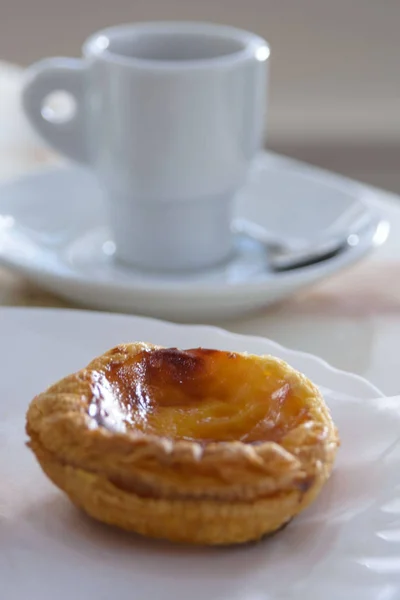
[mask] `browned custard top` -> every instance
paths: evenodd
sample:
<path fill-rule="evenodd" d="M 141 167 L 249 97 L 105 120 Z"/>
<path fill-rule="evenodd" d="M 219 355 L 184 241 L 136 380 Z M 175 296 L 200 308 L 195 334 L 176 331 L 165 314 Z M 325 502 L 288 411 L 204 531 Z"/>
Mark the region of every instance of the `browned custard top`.
<path fill-rule="evenodd" d="M 254 443 L 270 440 L 278 441 L 290 430 L 308 418 L 303 400 L 285 379 L 281 365 L 267 364 L 261 359 L 223 351 L 203 349 L 180 350 L 173 348 L 145 349 L 123 362 L 111 360 L 104 372 L 93 372 L 92 396 L 88 412 L 100 425 L 122 431 L 134 430 L 176 439 L 193 440 L 205 443 L 216 441 L 239 441 Z"/>

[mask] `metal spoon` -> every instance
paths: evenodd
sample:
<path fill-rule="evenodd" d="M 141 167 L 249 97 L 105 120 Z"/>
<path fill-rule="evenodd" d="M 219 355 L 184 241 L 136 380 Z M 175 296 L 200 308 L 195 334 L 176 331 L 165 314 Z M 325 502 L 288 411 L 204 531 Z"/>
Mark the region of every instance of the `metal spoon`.
<path fill-rule="evenodd" d="M 266 251 L 270 268 L 276 272 L 281 272 L 313 265 L 334 257 L 349 248 L 357 246 L 365 236 L 370 236 L 373 245 L 381 245 L 386 239 L 389 232 L 389 223 L 376 216 L 370 215 L 356 229 L 344 232 L 342 236 L 336 235 L 298 250 L 291 249 L 283 242 L 273 237 L 261 226 L 245 219 L 236 219 L 232 227 L 235 233 L 253 240 L 261 244 Z"/>

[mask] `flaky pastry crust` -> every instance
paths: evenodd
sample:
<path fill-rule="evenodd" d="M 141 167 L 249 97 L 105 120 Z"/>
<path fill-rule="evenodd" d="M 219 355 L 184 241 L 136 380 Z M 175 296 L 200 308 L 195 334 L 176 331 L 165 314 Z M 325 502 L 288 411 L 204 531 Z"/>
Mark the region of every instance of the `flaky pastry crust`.
<path fill-rule="evenodd" d="M 280 439 L 252 442 L 185 439 L 168 437 L 121 423 L 107 415 L 102 421 L 92 398 L 99 395 L 99 382 L 106 378 L 110 364 L 122 366 L 139 355 L 164 350 L 151 344 L 135 343 L 121 345 L 98 357 L 84 369 L 63 379 L 33 399 L 27 413 L 27 430 L 30 446 L 45 473 L 77 505 L 98 520 L 149 536 L 197 544 L 231 544 L 255 540 L 282 527 L 314 500 L 330 475 L 339 441 L 336 429 L 320 392 L 307 378 L 276 357 L 234 353 L 229 355 L 234 359 L 258 365 L 280 380 L 281 389 L 290 389 L 301 401 L 301 408 L 305 416 L 291 428 L 283 431 Z"/>

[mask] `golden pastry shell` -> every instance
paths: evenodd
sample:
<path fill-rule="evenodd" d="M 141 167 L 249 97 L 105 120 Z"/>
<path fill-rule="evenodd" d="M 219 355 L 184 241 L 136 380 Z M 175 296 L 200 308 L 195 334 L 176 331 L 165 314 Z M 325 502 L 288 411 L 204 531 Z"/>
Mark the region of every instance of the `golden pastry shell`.
<path fill-rule="evenodd" d="M 272 363 L 291 386 L 301 388 L 311 419 L 287 433 L 280 443 L 268 441 L 253 445 L 240 442 L 217 442 L 202 444 L 195 441 L 175 440 L 135 431 L 115 431 L 98 425 L 87 412 L 92 392 L 92 373 L 104 371 L 110 361 L 123 361 L 140 352 L 160 348 L 149 344 L 136 343 L 118 346 L 92 361 L 87 368 L 65 378 L 34 399 L 27 412 L 27 432 L 30 437 L 29 444 L 47 475 L 87 512 L 100 520 L 149 535 L 196 543 L 236 543 L 258 538 L 284 524 L 313 500 L 331 473 L 338 444 L 338 435 L 328 410 L 318 389 L 305 377 L 275 357 L 245 355 L 251 359 Z M 190 511 L 199 518 L 187 518 Z M 160 518 L 155 517 L 161 508 Z M 179 527 L 172 527 L 175 520 Z"/>

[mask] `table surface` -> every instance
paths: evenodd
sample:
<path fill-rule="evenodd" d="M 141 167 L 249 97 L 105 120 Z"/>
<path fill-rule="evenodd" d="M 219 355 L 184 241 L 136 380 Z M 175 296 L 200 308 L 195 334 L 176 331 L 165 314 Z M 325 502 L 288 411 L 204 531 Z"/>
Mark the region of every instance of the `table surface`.
<path fill-rule="evenodd" d="M 387 244 L 359 264 L 301 293 L 279 305 L 240 319 L 216 323 L 224 328 L 240 333 L 269 337 L 286 346 L 312 353 L 326 360 L 335 367 L 353 372 L 366 377 L 386 394 L 393 395 L 400 393 L 400 382 L 397 370 L 400 365 L 398 348 L 400 337 L 400 198 L 385 192 L 381 192 L 381 207 L 391 222 L 391 233 Z M 55 157 L 43 147 L 30 131 L 20 109 L 19 94 L 21 75 L 19 69 L 0 62 L 0 97 L 2 101 L 0 120 L 0 182 L 57 161 Z M 0 305 L 12 306 L 75 307 L 70 303 L 62 300 L 36 287 L 20 276 L 0 267 Z"/>

